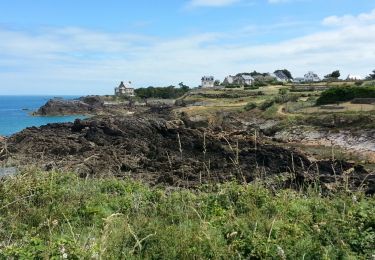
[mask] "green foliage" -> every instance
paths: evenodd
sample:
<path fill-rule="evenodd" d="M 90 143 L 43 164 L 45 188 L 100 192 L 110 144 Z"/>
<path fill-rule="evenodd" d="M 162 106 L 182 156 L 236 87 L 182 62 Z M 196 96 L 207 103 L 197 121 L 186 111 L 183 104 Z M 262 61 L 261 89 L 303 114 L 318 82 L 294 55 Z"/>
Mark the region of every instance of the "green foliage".
<path fill-rule="evenodd" d="M 141 88 L 135 89 L 135 92 L 136 96 L 143 98 L 153 98 L 172 99 L 177 98 L 182 96 L 189 91 L 189 87 L 185 85 L 181 82 L 180 84 L 180 88 L 175 88 L 174 86 L 162 87 L 155 87 Z"/>
<path fill-rule="evenodd" d="M 339 102 L 343 102 L 352 100 L 355 98 L 375 98 L 375 87 L 333 87 L 323 92 L 317 101 L 317 105 L 330 104 L 336 103 Z"/>
<path fill-rule="evenodd" d="M 325 76 L 326 79 L 335 79 L 337 80 L 341 75 L 339 70 L 335 70 L 337 71 L 334 71 L 331 73 Z"/>
<path fill-rule="evenodd" d="M 271 100 L 266 100 L 262 103 L 259 106 L 260 109 L 264 111 L 266 110 L 272 106 L 273 106 L 275 102 L 274 99 L 269 99 Z"/>
<path fill-rule="evenodd" d="M 244 108 L 247 112 L 248 111 L 256 108 L 257 106 L 257 104 L 253 102 L 250 102 L 246 104 Z"/>
<path fill-rule="evenodd" d="M 230 89 L 239 88 L 243 87 L 241 85 L 237 85 L 231 84 L 233 85 L 225 85 L 225 88 Z"/>
<path fill-rule="evenodd" d="M 151 188 L 132 180 L 102 179 L 81 179 L 72 174 L 31 171 L 0 182 L 0 259 L 202 259 L 370 259 L 374 252 L 375 238 L 375 199 L 359 193 L 353 194 L 342 193 L 323 198 L 314 188 L 304 192 L 298 192 L 291 190 L 270 190 L 258 184 L 243 185 L 232 183 L 202 186 L 194 191 L 178 189 Z"/>
<path fill-rule="evenodd" d="M 265 82 L 259 80 L 255 80 L 253 86 L 254 84 L 254 86 L 259 88 L 260 87 L 264 87 L 269 85 Z"/>
<path fill-rule="evenodd" d="M 371 74 L 367 77 L 366 78 L 366 79 L 371 80 L 375 80 L 375 70 L 373 70 Z"/>

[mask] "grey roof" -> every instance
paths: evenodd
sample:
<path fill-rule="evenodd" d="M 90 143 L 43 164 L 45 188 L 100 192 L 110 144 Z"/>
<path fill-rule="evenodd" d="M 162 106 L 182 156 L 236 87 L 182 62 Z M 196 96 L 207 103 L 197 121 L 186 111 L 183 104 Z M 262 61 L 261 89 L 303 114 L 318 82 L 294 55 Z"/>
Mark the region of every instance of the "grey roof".
<path fill-rule="evenodd" d="M 289 78 L 281 71 L 277 71 L 273 74 L 275 75 L 279 78 L 283 80 L 289 80 Z"/>
<path fill-rule="evenodd" d="M 248 75 L 242 75 L 241 77 L 246 80 L 254 80 L 254 78 L 252 76 Z"/>

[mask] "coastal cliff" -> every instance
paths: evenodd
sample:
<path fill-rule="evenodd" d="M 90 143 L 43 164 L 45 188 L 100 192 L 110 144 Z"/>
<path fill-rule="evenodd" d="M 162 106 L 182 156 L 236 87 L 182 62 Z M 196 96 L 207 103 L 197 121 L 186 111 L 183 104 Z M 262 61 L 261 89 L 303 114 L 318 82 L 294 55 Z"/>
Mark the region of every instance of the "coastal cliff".
<path fill-rule="evenodd" d="M 104 109 L 104 103 L 99 96 L 88 96 L 86 97 L 82 97 L 78 99 L 71 100 L 67 100 L 58 98 L 51 99 L 44 105 L 37 110 L 33 115 L 40 116 L 49 116 L 72 115 L 84 115 L 95 114 L 100 111 Z"/>

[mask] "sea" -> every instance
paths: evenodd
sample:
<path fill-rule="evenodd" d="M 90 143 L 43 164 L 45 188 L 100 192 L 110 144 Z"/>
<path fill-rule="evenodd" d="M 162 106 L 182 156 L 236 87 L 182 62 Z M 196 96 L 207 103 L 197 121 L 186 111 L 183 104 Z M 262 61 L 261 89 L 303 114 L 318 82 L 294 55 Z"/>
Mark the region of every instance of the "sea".
<path fill-rule="evenodd" d="M 67 99 L 74 99 L 79 97 L 77 96 L 0 96 L 0 136 L 9 136 L 22 130 L 28 127 L 45 125 L 50 123 L 71 122 L 78 118 L 82 119 L 86 117 L 84 116 L 77 115 L 73 116 L 32 116 L 31 113 L 37 110 L 41 106 L 45 104 L 49 99 L 56 97 Z"/>

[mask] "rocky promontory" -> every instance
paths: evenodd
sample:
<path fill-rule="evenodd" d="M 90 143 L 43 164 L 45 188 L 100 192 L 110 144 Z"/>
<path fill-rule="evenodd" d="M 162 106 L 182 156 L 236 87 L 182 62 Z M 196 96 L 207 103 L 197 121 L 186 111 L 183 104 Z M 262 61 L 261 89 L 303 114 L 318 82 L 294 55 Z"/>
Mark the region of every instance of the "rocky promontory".
<path fill-rule="evenodd" d="M 296 150 L 256 141 L 245 131 L 217 131 L 207 128 L 191 128 L 181 120 L 167 120 L 153 117 L 121 116 L 105 116 L 76 121 L 72 123 L 49 124 L 45 126 L 28 128 L 10 137 L 7 146 L 7 158 L 22 165 L 33 165 L 49 170 L 53 169 L 78 172 L 82 177 L 93 176 L 105 176 L 130 177 L 156 184 L 189 187 L 203 183 L 235 180 L 246 182 L 262 179 L 279 187 L 299 187 L 319 181 L 331 189 L 346 181 L 353 188 L 363 186 L 370 194 L 375 192 L 375 176 L 368 173 L 362 167 L 343 161 L 323 161 L 315 160 Z"/>
<path fill-rule="evenodd" d="M 86 97 L 82 97 L 78 99 L 68 100 L 60 98 L 55 98 L 50 100 L 44 105 L 37 110 L 33 115 L 42 116 L 48 116 L 71 115 L 86 115 L 95 114 L 100 111 L 104 109 L 104 103 L 99 96 L 88 96 Z"/>

